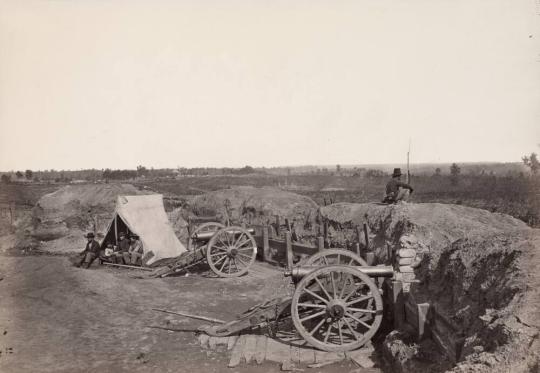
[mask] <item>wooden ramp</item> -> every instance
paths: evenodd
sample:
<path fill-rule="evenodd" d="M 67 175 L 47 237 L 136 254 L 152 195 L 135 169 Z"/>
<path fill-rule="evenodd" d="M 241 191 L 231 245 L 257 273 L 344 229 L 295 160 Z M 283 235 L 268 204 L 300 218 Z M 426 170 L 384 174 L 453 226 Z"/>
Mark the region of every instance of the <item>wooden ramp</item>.
<path fill-rule="evenodd" d="M 271 338 L 264 335 L 245 334 L 240 336 L 220 337 L 212 337 L 202 333 L 198 337 L 200 345 L 204 348 L 219 351 L 230 351 L 229 367 L 235 367 L 241 364 L 248 364 L 252 363 L 261 364 L 265 361 L 279 363 L 284 371 L 297 365 L 306 365 L 313 368 L 324 366 L 350 359 L 363 368 L 372 368 L 375 364 L 372 358 L 374 350 L 370 342 L 359 350 L 343 353 L 339 353 L 320 351 L 307 346 L 304 341 L 294 337 L 282 337 Z"/>

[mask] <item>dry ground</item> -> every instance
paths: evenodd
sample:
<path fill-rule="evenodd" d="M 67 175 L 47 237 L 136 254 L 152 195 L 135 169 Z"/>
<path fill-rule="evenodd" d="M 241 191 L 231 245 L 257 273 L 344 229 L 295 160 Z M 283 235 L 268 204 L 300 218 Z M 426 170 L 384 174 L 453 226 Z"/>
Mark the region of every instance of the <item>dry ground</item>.
<path fill-rule="evenodd" d="M 0 333 L 0 372 L 246 372 L 279 372 L 280 366 L 271 363 L 243 365 L 233 369 L 227 368 L 230 353 L 203 350 L 193 332 L 172 332 L 147 326 L 167 326 L 178 329 L 193 329 L 205 322 L 187 319 L 152 311 L 152 306 L 193 313 L 229 320 L 242 311 L 255 304 L 286 290 L 286 282 L 279 271 L 257 264 L 258 272 L 238 279 L 223 279 L 207 277 L 204 272 L 190 276 L 160 279 L 134 279 L 130 277 L 135 271 L 98 267 L 86 270 L 73 267 L 66 256 L 8 256 L 4 253 L 0 257 Z M 348 362 L 317 369 L 306 369 L 312 372 L 348 372 L 357 368 Z"/>

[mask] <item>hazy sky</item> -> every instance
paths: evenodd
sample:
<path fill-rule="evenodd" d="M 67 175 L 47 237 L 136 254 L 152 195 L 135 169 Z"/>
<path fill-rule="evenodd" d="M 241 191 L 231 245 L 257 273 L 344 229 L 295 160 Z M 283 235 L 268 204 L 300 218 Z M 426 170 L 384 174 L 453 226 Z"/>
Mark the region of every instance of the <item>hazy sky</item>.
<path fill-rule="evenodd" d="M 314 164 L 403 163 L 410 138 L 412 142 L 411 162 L 518 161 L 524 153 L 539 151 L 540 135 L 540 0 L 486 0 L 224 1 L 108 1 L 104 0 L 0 1 L 0 170 L 25 169 L 133 168 L 139 164 L 156 167 L 197 166 L 263 166 Z"/>

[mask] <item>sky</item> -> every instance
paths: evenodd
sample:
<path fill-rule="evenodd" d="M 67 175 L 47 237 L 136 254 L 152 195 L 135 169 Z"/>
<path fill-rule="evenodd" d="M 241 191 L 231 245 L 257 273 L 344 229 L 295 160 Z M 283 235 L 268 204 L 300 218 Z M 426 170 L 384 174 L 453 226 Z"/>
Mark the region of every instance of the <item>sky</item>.
<path fill-rule="evenodd" d="M 460 162 L 519 162 L 523 155 L 540 149 L 540 0 L 319 0 L 301 1 L 225 0 L 170 1 L 58 0 L 50 1 L 0 0 L 0 170 L 109 168 L 214 166 L 219 167 L 404 163 L 410 141 L 412 163 Z"/>

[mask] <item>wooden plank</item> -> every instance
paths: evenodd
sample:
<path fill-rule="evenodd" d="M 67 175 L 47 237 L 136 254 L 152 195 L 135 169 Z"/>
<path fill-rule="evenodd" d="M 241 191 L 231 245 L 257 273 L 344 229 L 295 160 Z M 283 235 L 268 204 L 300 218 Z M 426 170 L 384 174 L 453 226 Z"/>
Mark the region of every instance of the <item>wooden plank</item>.
<path fill-rule="evenodd" d="M 263 363 L 266 357 L 267 337 L 265 336 L 259 335 L 258 337 L 257 335 L 256 346 L 255 350 L 256 348 L 255 357 L 254 355 L 255 360 L 259 365 Z"/>
<path fill-rule="evenodd" d="M 291 233 L 286 231 L 285 236 L 286 252 L 287 266 L 288 270 L 293 268 L 293 250 L 292 248 Z"/>
<path fill-rule="evenodd" d="M 405 309 L 404 311 L 403 290 L 403 285 L 401 281 L 392 281 L 392 299 L 394 322 L 394 328 L 399 329 L 402 325 L 404 321 L 404 317 Z"/>
<path fill-rule="evenodd" d="M 243 350 L 243 356 L 246 362 L 246 363 L 250 363 L 254 358 L 256 353 L 256 348 L 257 336 L 255 335 L 246 335 L 245 338 L 245 344 Z"/>
<path fill-rule="evenodd" d="M 367 223 L 363 223 L 363 228 L 365 240 L 366 249 L 369 248 L 369 240 L 368 227 Z"/>
<path fill-rule="evenodd" d="M 322 236 L 318 236 L 317 240 L 318 246 L 318 250 L 319 252 L 324 250 L 324 238 Z"/>
<path fill-rule="evenodd" d="M 417 321 L 418 327 L 418 333 L 417 335 L 418 341 L 422 340 L 425 336 L 427 334 L 428 330 L 427 318 L 430 306 L 430 304 L 428 303 L 420 303 L 422 304 L 417 304 L 417 311 L 418 317 Z"/>
<path fill-rule="evenodd" d="M 294 243 L 293 244 L 291 240 L 291 245 L 293 253 L 300 254 L 312 255 L 317 253 L 318 249 L 312 246 L 307 245 L 298 243 Z M 269 239 L 269 247 L 272 249 L 285 254 L 287 249 L 286 242 L 281 240 Z"/>
<path fill-rule="evenodd" d="M 370 266 L 374 265 L 375 259 L 375 254 L 373 252 L 370 252 L 366 253 L 366 261 L 368 265 L 369 266 Z"/>
<path fill-rule="evenodd" d="M 262 238 L 263 256 L 262 256 L 264 261 L 269 261 L 267 260 L 271 259 L 270 253 L 269 236 L 268 228 L 269 227 L 265 226 L 262 229 Z"/>
<path fill-rule="evenodd" d="M 229 336 L 227 342 L 227 350 L 232 350 L 235 345 L 237 341 L 238 337 L 239 336 L 234 335 L 233 336 Z"/>
<path fill-rule="evenodd" d="M 418 330 L 419 325 L 418 324 L 418 310 L 416 306 L 407 301 L 405 302 L 404 303 L 404 309 L 405 311 L 404 316 L 404 321 L 405 321 L 411 325 L 414 329 L 414 330 Z"/>
<path fill-rule="evenodd" d="M 238 339 L 235 344 L 231 354 L 231 357 L 229 362 L 228 367 L 235 367 L 239 365 L 243 356 L 243 351 L 245 344 L 245 336 L 241 335 Z"/>
<path fill-rule="evenodd" d="M 357 241 L 354 245 L 356 254 L 360 257 L 361 257 L 361 254 L 360 245 Z"/>

